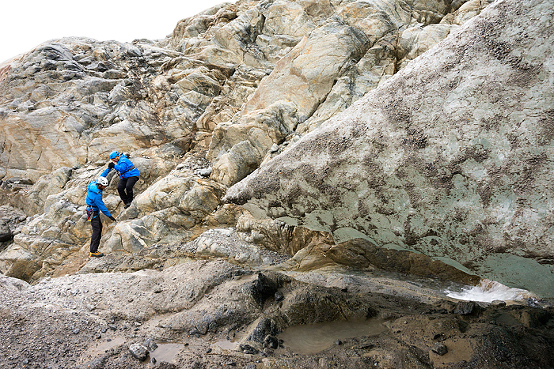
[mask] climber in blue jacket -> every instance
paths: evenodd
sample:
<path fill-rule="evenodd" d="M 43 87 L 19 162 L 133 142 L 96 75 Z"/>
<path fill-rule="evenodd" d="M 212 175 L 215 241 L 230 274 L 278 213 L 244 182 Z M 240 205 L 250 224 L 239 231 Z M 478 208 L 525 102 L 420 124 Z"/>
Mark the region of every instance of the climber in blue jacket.
<path fill-rule="evenodd" d="M 102 230 L 102 223 L 100 219 L 100 211 L 113 221 L 116 220 L 106 207 L 102 199 L 103 191 L 108 185 L 108 181 L 105 175 L 107 172 L 106 170 L 97 180 L 90 183 L 88 187 L 88 191 L 86 196 L 87 212 L 88 219 L 91 223 L 92 229 L 92 233 L 90 247 L 90 257 L 100 257 L 105 254 L 98 252 L 98 249 L 100 242 Z"/>
<path fill-rule="evenodd" d="M 120 197 L 124 204 L 124 208 L 128 208 L 133 200 L 133 187 L 139 179 L 140 172 L 127 157 L 125 154 L 121 154 L 117 151 L 113 151 L 109 156 L 110 161 L 107 171 L 105 171 L 106 175 L 111 169 L 115 169 L 118 172 L 120 179 L 117 189 Z"/>

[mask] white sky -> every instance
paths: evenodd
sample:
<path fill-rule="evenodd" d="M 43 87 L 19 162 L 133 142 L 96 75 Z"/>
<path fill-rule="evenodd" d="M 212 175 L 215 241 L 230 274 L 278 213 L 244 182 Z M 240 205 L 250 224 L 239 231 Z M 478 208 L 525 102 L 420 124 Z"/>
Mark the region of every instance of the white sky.
<path fill-rule="evenodd" d="M 154 40 L 162 39 L 171 34 L 178 21 L 197 14 L 220 3 L 227 2 L 235 2 L 235 0 L 158 0 L 151 1 L 105 0 L 86 1 L 76 0 L 2 0 L 0 26 L 0 63 L 32 49 L 43 42 L 53 39 L 72 36 L 89 37 L 100 41 L 111 40 L 126 42 L 143 38 Z"/>

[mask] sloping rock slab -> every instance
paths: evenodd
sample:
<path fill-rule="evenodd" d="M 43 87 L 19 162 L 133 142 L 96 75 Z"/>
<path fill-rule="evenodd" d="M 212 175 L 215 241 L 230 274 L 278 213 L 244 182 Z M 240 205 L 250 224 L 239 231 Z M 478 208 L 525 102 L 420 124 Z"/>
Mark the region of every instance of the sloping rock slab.
<path fill-rule="evenodd" d="M 554 12 L 550 4 L 540 1 L 521 2 L 508 0 L 495 2 L 483 12 L 348 109 L 301 139 L 287 150 L 229 189 L 224 201 L 243 205 L 256 216 L 276 218 L 291 224 L 331 232 L 337 243 L 354 238 L 367 238 L 377 245 L 413 249 L 432 257 L 453 260 L 486 277 L 509 285 L 527 288 L 546 297 L 554 297 L 553 243 L 554 239 L 552 206 L 554 202 L 554 189 L 551 185 L 551 174 L 554 170 L 552 144 L 554 133 L 554 102 L 552 95 L 554 76 L 554 27 L 551 21 Z"/>

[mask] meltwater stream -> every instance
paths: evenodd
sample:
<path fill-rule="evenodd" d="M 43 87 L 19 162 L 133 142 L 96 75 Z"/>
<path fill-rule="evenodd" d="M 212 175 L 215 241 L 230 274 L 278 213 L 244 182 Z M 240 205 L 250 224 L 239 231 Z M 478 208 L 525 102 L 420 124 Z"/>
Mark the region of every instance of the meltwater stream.
<path fill-rule="evenodd" d="M 508 302 L 509 301 L 522 301 L 531 298 L 537 298 L 534 294 L 526 290 L 522 289 L 508 287 L 498 282 L 485 279 L 484 278 L 478 286 L 470 286 L 463 288 L 459 291 L 446 290 L 446 295 L 449 297 L 462 300 L 467 300 L 488 303 L 499 300 Z"/>

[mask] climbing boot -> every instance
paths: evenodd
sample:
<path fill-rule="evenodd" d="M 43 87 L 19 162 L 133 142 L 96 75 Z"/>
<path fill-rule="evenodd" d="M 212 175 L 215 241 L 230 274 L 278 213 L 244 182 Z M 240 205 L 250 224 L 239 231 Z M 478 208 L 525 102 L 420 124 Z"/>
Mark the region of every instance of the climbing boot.
<path fill-rule="evenodd" d="M 93 252 L 90 253 L 90 257 L 100 257 L 104 256 L 104 254 L 100 252 L 96 251 L 98 252 L 91 253 Z"/>

